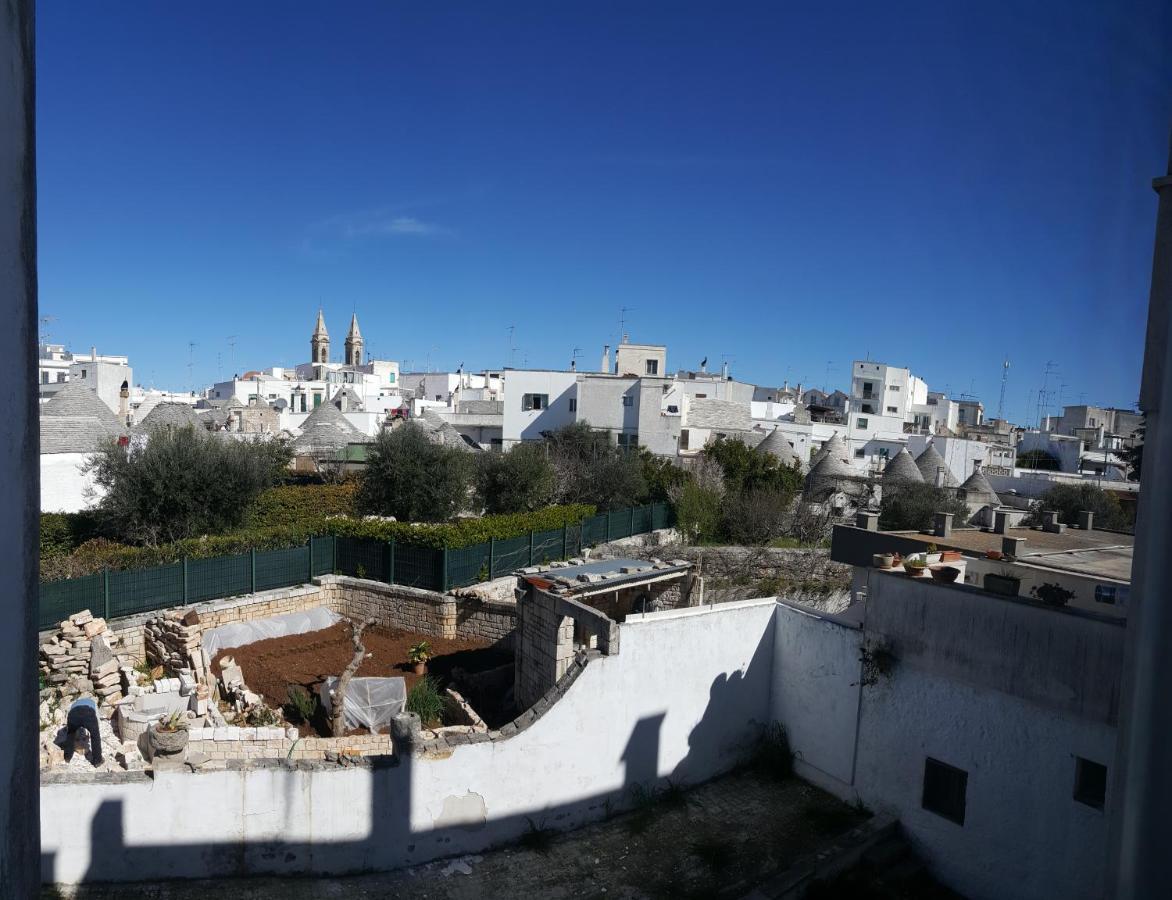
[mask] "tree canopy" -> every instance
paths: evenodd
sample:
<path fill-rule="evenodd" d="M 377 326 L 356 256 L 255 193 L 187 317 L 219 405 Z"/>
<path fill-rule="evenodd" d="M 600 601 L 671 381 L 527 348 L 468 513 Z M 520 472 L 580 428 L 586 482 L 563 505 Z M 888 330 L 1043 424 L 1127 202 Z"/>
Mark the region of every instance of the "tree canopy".
<path fill-rule="evenodd" d="M 447 520 L 463 509 L 469 497 L 473 464 L 468 452 L 434 443 L 422 428 L 409 422 L 396 428 L 382 431 L 368 449 L 366 466 L 360 481 L 356 501 L 360 513 L 388 516 L 407 522 L 435 522 Z"/>
<path fill-rule="evenodd" d="M 536 511 L 553 503 L 557 495 L 557 483 L 553 465 L 549 460 L 546 446 L 541 443 L 521 443 L 505 452 L 483 454 L 478 461 L 476 476 L 477 495 L 486 512 L 492 514 Z"/>
<path fill-rule="evenodd" d="M 648 492 L 639 452 L 613 445 L 607 432 L 593 429 L 586 423 L 575 423 L 545 434 L 545 442 L 556 476 L 560 503 L 589 503 L 602 510 L 632 506 L 644 501 Z"/>
<path fill-rule="evenodd" d="M 900 482 L 882 487 L 879 525 L 882 530 L 922 530 L 933 526 L 935 512 L 953 513 L 957 525 L 968 520 L 968 507 L 952 490 L 925 483 L 909 482 Z"/>
<path fill-rule="evenodd" d="M 152 431 L 145 440 L 135 440 L 125 446 L 112 439 L 92 457 L 87 467 L 96 485 L 104 491 L 95 513 L 104 534 L 128 543 L 150 546 L 205 534 L 218 533 L 239 525 L 261 492 L 279 480 L 291 457 L 288 448 L 280 441 L 242 441 L 221 439 L 193 426 L 175 428 L 165 427 Z"/>

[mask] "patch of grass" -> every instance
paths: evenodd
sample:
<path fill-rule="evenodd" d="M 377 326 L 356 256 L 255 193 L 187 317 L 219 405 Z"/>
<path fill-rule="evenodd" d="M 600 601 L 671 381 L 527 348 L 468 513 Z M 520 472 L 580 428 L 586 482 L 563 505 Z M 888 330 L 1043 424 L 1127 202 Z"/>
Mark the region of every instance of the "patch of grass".
<path fill-rule="evenodd" d="M 734 845 L 729 839 L 713 835 L 707 835 L 694 842 L 689 849 L 698 858 L 714 873 L 724 871 L 732 864 L 734 857 Z"/>
<path fill-rule="evenodd" d="M 553 830 L 546 827 L 544 821 L 536 822 L 531 817 L 526 817 L 527 828 L 520 838 L 520 844 L 526 848 L 544 854 L 548 852 L 552 845 L 555 834 Z"/>
<path fill-rule="evenodd" d="M 751 763 L 753 767 L 762 773 L 777 780 L 783 780 L 792 776 L 794 753 L 789 743 L 787 734 L 780 722 L 773 722 L 764 731 L 754 752 Z"/>
<path fill-rule="evenodd" d="M 430 728 L 442 724 L 442 717 L 445 706 L 445 698 L 440 689 L 438 682 L 431 676 L 422 676 L 412 687 L 408 694 L 406 701 L 406 710 L 418 714 L 424 727 Z"/>
<path fill-rule="evenodd" d="M 639 834 L 645 831 L 650 825 L 653 819 L 657 801 L 657 793 L 654 787 L 643 784 L 634 784 L 629 789 L 632 805 L 632 811 L 628 823 L 628 828 L 632 834 Z"/>

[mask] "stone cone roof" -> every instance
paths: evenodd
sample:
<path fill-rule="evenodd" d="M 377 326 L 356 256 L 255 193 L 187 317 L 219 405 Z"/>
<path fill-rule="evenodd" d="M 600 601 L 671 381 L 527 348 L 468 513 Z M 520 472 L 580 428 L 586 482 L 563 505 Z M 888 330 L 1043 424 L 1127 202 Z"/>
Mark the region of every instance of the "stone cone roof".
<path fill-rule="evenodd" d="M 91 416 L 42 416 L 39 421 L 40 427 L 40 454 L 71 453 L 88 453 L 98 450 L 112 435 L 102 422 Z"/>
<path fill-rule="evenodd" d="M 887 484 L 898 482 L 924 483 L 924 478 L 905 446 L 888 463 L 884 470 L 881 481 Z"/>
<path fill-rule="evenodd" d="M 40 410 L 40 416 L 82 418 L 95 418 L 111 433 L 123 432 L 125 428 L 116 415 L 82 379 L 69 379 Z"/>
<path fill-rule="evenodd" d="M 801 464 L 801 460 L 779 429 L 775 427 L 756 447 L 755 451 L 769 453 L 779 459 L 783 465 Z"/>
<path fill-rule="evenodd" d="M 960 484 L 956 479 L 940 454 L 930 442 L 921 454 L 915 459 L 915 463 L 920 472 L 924 482 L 935 486 L 938 470 L 943 468 L 943 487 L 950 488 L 957 488 Z"/>
<path fill-rule="evenodd" d="M 977 469 L 960 487 L 965 493 L 965 499 L 971 503 L 979 501 L 989 504 L 1000 504 L 999 497 L 981 471 Z"/>
<path fill-rule="evenodd" d="M 140 430 L 148 430 L 160 427 L 178 427 L 193 426 L 202 427 L 203 423 L 192 406 L 188 404 L 175 402 L 163 402 L 155 405 L 139 423 Z"/>
<path fill-rule="evenodd" d="M 478 448 L 471 446 L 453 426 L 432 410 L 424 409 L 421 415 L 415 419 L 409 420 L 424 430 L 433 442 L 447 447 L 471 452 Z"/>
<path fill-rule="evenodd" d="M 339 409 L 331 402 L 326 402 L 317 406 L 302 425 L 299 436 L 291 443 L 295 455 L 309 455 L 318 457 L 333 456 L 344 450 L 349 444 L 370 442 L 370 438 L 350 423 Z"/>
<path fill-rule="evenodd" d="M 843 440 L 836 431 L 832 436 L 814 456 L 811 461 L 811 473 L 828 455 L 832 455 L 843 462 L 847 462 L 848 451 L 844 440 Z"/>

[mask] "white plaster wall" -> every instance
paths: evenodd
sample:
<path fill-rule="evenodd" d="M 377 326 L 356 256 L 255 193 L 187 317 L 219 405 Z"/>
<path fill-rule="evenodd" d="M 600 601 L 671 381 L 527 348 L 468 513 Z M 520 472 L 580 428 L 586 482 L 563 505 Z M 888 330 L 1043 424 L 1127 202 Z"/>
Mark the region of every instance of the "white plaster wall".
<path fill-rule="evenodd" d="M 551 430 L 574 423 L 576 414 L 569 409 L 569 400 L 576 397 L 577 373 L 548 371 L 509 370 L 504 373 L 503 384 L 503 409 L 502 438 L 506 448 L 521 440 L 539 440 L 542 431 Z M 550 407 L 540 410 L 526 410 L 522 408 L 524 394 L 548 394 Z"/>
<path fill-rule="evenodd" d="M 862 636 L 860 629 L 783 601 L 776 612 L 770 717 L 783 725 L 795 756 L 795 769 L 799 775 L 843 797 L 852 796 L 855 739 L 859 711 L 861 666 L 859 653 Z"/>
<path fill-rule="evenodd" d="M 1115 728 L 1065 716 L 996 691 L 979 689 L 898 663 L 893 677 L 863 691 L 855 788 L 869 807 L 894 813 L 939 877 L 974 900 L 1089 898 L 1102 897 L 1107 832 L 1105 814 L 1072 800 L 1076 755 L 1112 766 Z M 968 771 L 966 818 L 963 827 L 921 808 L 924 763 L 927 756 Z"/>
<path fill-rule="evenodd" d="M 619 655 L 592 661 L 556 705 L 529 728 L 504 741 L 457 746 L 446 758 L 409 758 L 398 766 L 376 769 L 260 770 L 181 775 L 125 783 L 47 784 L 41 788 L 43 876 L 47 881 L 132 880 L 236 874 L 358 871 L 416 864 L 438 857 L 474 851 L 521 835 L 529 826 L 527 817 L 546 827 L 567 828 L 604 815 L 607 801 L 619 804 L 630 786 L 669 776 L 696 783 L 735 765 L 769 715 L 775 602 L 765 599 L 629 617 L 621 627 Z"/>
<path fill-rule="evenodd" d="M 42 512 L 62 512 L 71 513 L 90 508 L 99 500 L 103 492 L 96 488 L 92 476 L 81 471 L 90 454 L 83 453 L 40 454 L 40 485 L 41 503 L 40 508 Z M 87 496 L 87 489 L 94 489 L 94 497 Z"/>

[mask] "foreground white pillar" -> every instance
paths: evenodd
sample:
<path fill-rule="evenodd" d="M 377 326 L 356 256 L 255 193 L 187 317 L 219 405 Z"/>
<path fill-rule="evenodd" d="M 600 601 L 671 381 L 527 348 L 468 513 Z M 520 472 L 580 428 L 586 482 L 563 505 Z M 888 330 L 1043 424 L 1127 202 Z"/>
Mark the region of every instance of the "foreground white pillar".
<path fill-rule="evenodd" d="M 1169 887 L 1167 860 L 1168 811 L 1172 803 L 1172 613 L 1167 575 L 1168 550 L 1172 545 L 1172 373 L 1172 151 L 1167 175 L 1153 183 L 1159 197 L 1153 270 L 1140 405 L 1147 417 L 1144 456 L 1136 531 L 1121 711 L 1119 748 L 1110 802 L 1114 896 L 1123 898 L 1166 898 Z"/>
<path fill-rule="evenodd" d="M 40 880 L 38 792 L 36 626 L 39 508 L 37 387 L 37 312 L 34 119 L 33 0 L 0 0 L 0 291 L 0 392 L 0 559 L 4 560 L 3 620 L 0 635 L 0 898 L 37 897 Z"/>

